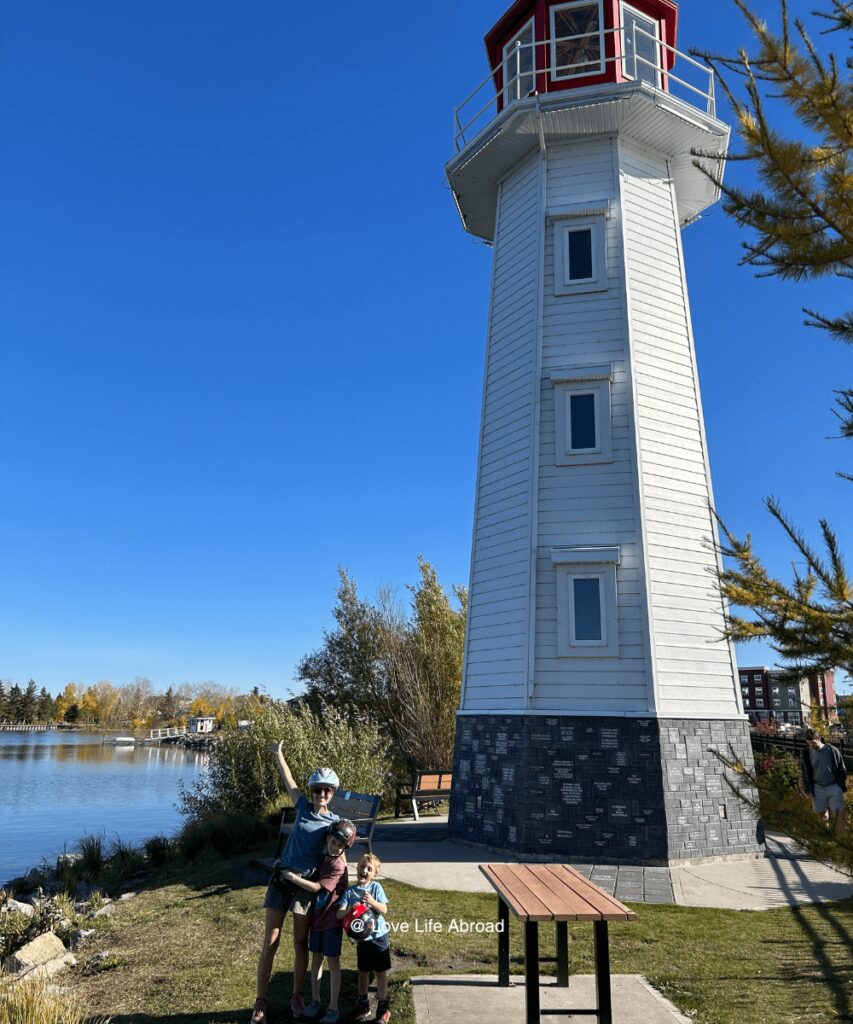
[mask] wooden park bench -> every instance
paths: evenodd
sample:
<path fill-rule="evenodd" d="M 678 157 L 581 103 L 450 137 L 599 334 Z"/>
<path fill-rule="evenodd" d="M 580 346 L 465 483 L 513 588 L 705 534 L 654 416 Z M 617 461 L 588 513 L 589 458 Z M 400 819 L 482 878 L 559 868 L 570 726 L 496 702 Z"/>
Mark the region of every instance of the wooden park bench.
<path fill-rule="evenodd" d="M 411 800 L 413 813 L 415 820 L 419 820 L 418 801 L 425 801 L 437 802 L 449 798 L 451 792 L 452 772 L 440 770 L 419 771 L 413 774 L 411 781 L 407 783 L 397 783 L 395 805 L 395 817 L 399 819 L 401 812 L 401 804 L 403 800 Z"/>
<path fill-rule="evenodd" d="M 355 824 L 358 833 L 354 843 L 366 845 L 368 852 L 372 853 L 373 834 L 381 800 L 380 795 L 371 795 L 342 790 L 337 790 L 329 803 L 329 809 L 340 817 L 349 819 Z M 286 807 L 283 811 L 277 848 L 274 859 L 278 858 L 290 833 L 295 817 L 295 807 Z"/>
<path fill-rule="evenodd" d="M 509 929 L 509 911 L 525 925 L 525 983 L 527 1024 L 540 1024 L 539 962 L 557 962 L 557 986 L 569 987 L 569 921 L 589 921 L 593 923 L 595 948 L 597 1009 L 574 1009 L 546 1010 L 547 1013 L 596 1015 L 600 1024 L 612 1024 L 608 921 L 635 921 L 637 915 L 570 866 L 557 864 L 482 864 L 478 866 L 498 894 L 498 986 L 510 986 Z M 556 922 L 556 958 L 539 957 L 538 929 L 539 921 Z"/>

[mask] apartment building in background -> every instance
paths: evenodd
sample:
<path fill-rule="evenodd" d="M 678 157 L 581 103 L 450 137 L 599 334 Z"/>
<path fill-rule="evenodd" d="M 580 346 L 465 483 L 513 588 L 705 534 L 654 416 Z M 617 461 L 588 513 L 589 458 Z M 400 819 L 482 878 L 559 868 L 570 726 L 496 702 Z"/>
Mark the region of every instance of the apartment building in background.
<path fill-rule="evenodd" d="M 758 667 L 739 667 L 739 678 L 744 708 L 752 725 L 761 720 L 774 720 L 781 724 L 786 723 L 798 726 L 803 724 L 810 712 L 817 712 L 830 723 L 838 721 L 836 697 L 834 683 L 834 672 L 829 671 L 810 674 L 795 682 L 782 680 L 781 673 L 766 666 Z"/>

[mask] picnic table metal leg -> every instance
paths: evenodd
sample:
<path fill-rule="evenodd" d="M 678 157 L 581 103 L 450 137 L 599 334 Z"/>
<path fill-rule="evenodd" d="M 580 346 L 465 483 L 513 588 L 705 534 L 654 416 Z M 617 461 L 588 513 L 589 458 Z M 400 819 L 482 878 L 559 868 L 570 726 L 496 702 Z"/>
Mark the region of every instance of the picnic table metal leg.
<path fill-rule="evenodd" d="M 594 937 L 596 968 L 596 987 L 599 1024 L 612 1024 L 611 986 L 610 981 L 609 947 L 608 926 L 607 921 L 594 921 Z"/>
<path fill-rule="evenodd" d="M 509 932 L 509 909 L 502 899 L 498 897 L 498 985 L 502 987 L 510 987 L 510 955 Z"/>
<path fill-rule="evenodd" d="M 539 960 L 538 937 L 538 922 L 528 920 L 525 924 L 525 984 L 526 1006 L 526 1024 L 540 1024 Z"/>
<path fill-rule="evenodd" d="M 557 987 L 569 987 L 569 947 L 568 922 L 556 922 L 556 949 L 557 971 Z"/>

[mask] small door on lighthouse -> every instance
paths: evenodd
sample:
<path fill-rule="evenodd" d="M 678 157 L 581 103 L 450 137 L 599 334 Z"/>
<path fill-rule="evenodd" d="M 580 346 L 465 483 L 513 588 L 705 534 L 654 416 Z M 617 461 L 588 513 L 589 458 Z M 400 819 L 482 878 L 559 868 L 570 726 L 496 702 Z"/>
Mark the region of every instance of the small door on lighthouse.
<path fill-rule="evenodd" d="M 622 20 L 624 36 L 624 51 L 623 72 L 626 78 L 646 82 L 656 88 L 660 88 L 660 36 L 659 23 L 624 3 L 622 3 Z"/>

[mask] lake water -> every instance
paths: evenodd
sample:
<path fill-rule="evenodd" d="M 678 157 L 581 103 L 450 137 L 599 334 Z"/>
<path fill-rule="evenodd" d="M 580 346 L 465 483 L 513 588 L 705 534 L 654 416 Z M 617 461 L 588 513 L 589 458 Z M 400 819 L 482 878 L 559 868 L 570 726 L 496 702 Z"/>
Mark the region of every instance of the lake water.
<path fill-rule="evenodd" d="M 123 747 L 104 744 L 102 734 L 55 731 L 40 733 L 0 732 L 0 884 L 66 849 L 71 850 L 82 834 L 104 833 L 107 844 L 117 837 L 135 844 L 156 833 L 173 833 L 182 820 L 175 806 L 181 781 L 190 786 L 205 762 L 206 753 L 172 745 Z"/>

